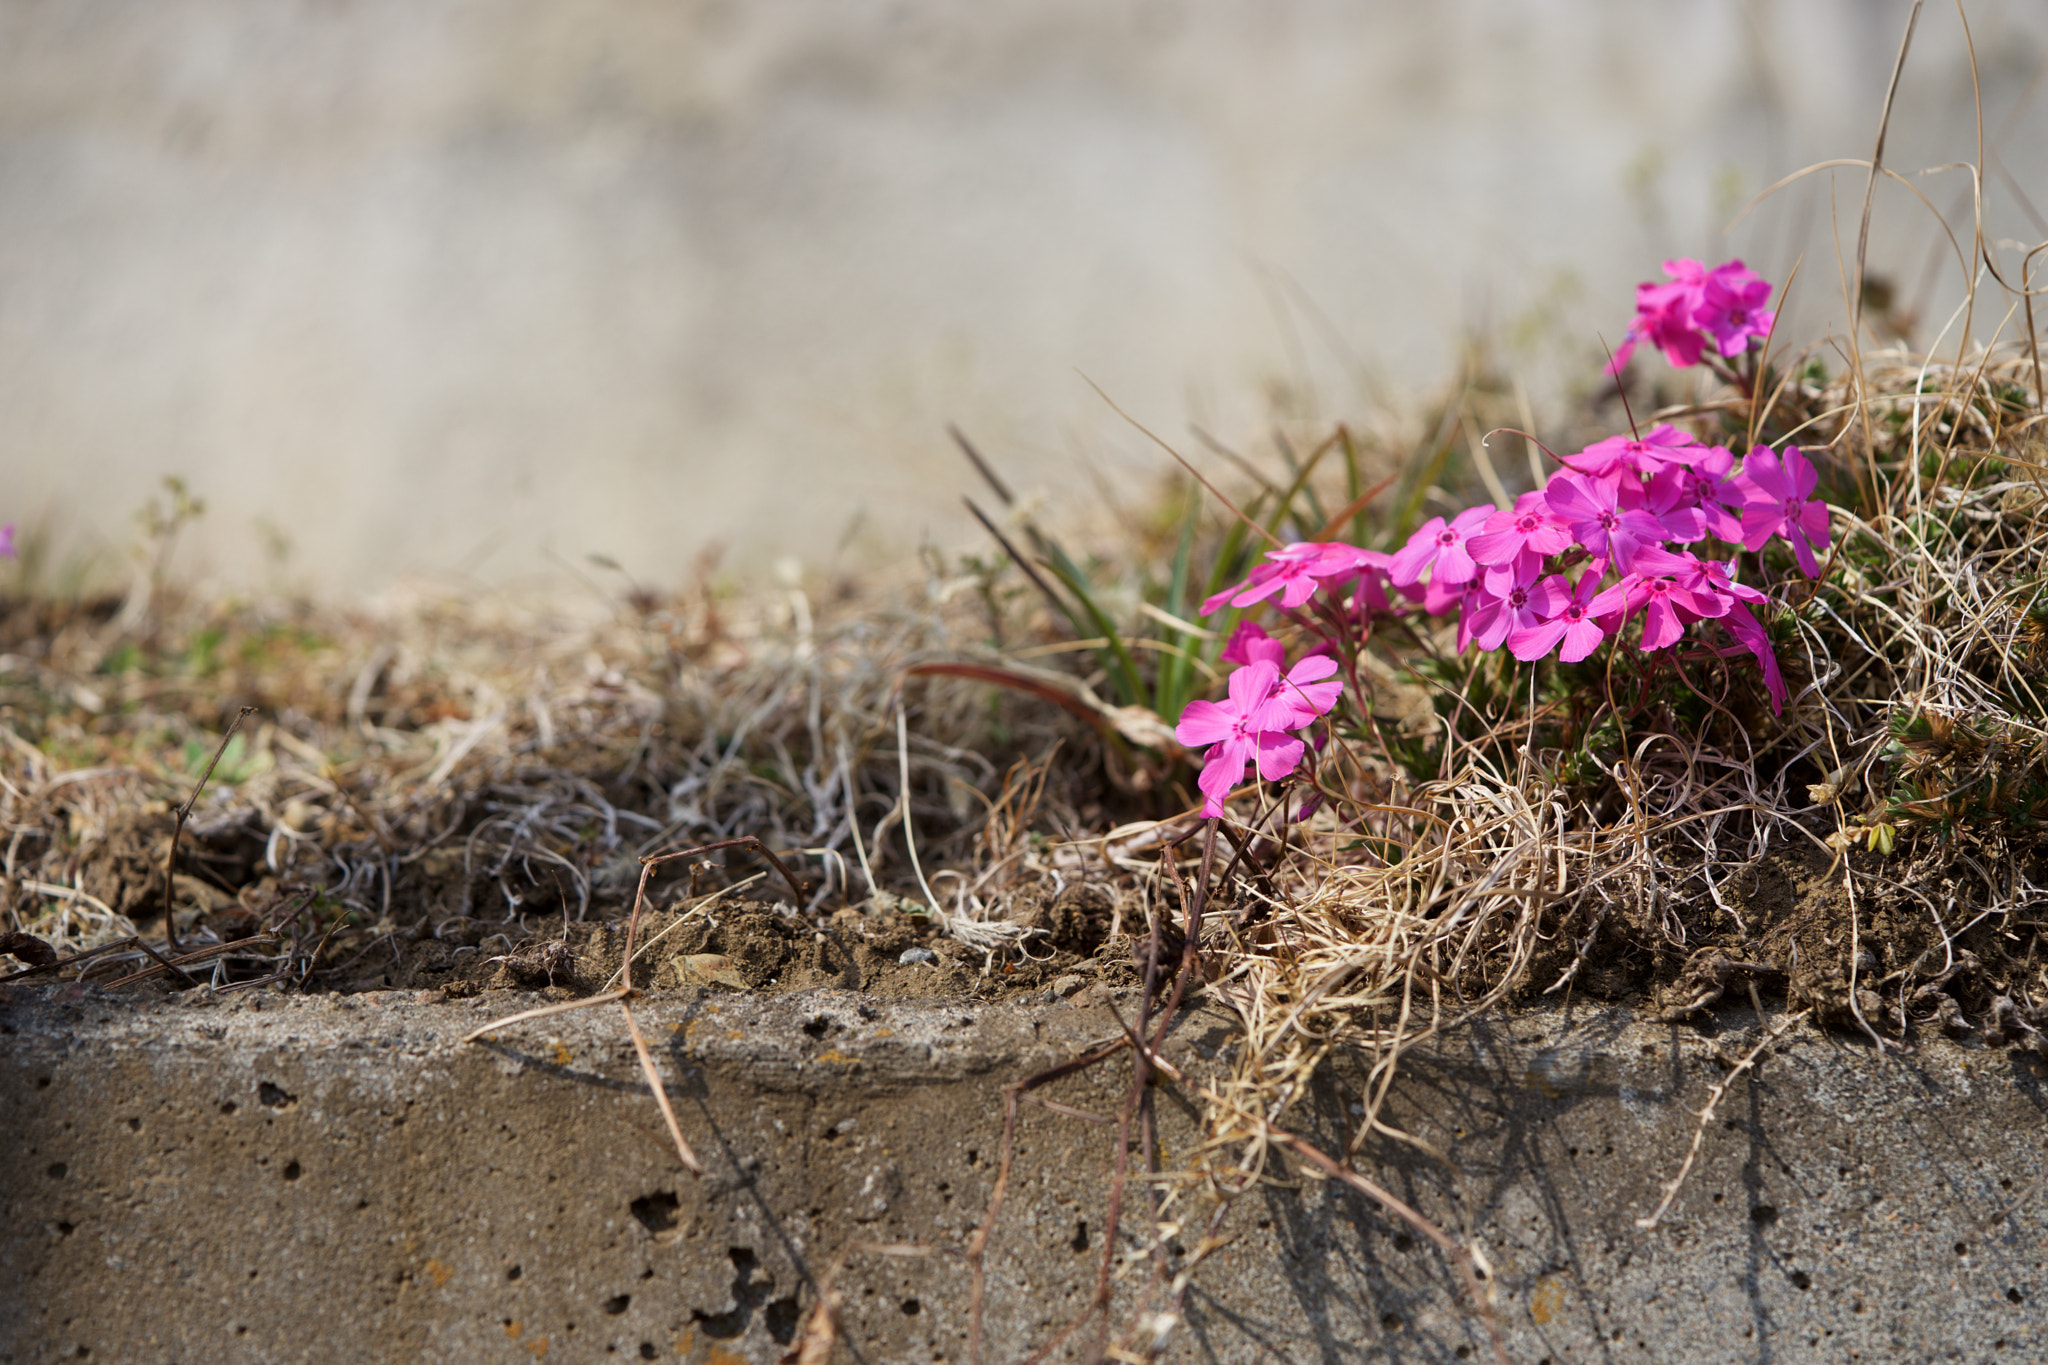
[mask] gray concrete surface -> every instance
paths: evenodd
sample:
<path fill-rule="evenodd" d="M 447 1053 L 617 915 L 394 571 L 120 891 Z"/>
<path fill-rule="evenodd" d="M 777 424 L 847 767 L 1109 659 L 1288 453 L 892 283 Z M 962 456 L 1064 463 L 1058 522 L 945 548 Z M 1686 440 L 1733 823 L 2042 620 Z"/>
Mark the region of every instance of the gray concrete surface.
<path fill-rule="evenodd" d="M 971 480 L 942 429 L 962 422 L 1023 490 L 1047 490 L 1075 516 L 1098 466 L 1157 473 L 1171 467 L 1074 374 L 1083 371 L 1154 429 L 1180 440 L 1193 420 L 1234 444 L 1257 446 L 1273 413 L 1355 421 L 1450 379 L 1468 330 L 1493 332 L 1536 397 L 1591 381 L 1629 316 L 1633 286 L 1671 255 L 1741 255 L 1780 282 L 1803 253 L 1803 284 L 1780 340 L 1801 345 L 1843 318 L 1826 179 L 1806 181 L 1724 236 L 1748 196 L 1809 162 L 1867 155 L 1910 0 L 1429 0 L 980 0 L 674 0 L 0 1 L 0 520 L 19 519 L 121 569 L 136 509 L 164 473 L 187 476 L 212 508 L 176 567 L 235 586 L 373 590 L 408 572 L 574 583 L 556 561 L 604 551 L 645 579 L 674 583 L 712 540 L 757 571 L 782 554 L 823 569 L 856 513 L 891 552 L 933 534 L 981 543 L 957 500 Z M 1986 246 L 2040 241 L 2048 142 L 2038 135 L 2048 12 L 2037 0 L 1969 0 L 1987 114 Z M 1968 47 L 1953 7 L 1927 5 L 1891 132 L 1891 159 L 1906 172 L 1975 156 Z M 1934 333 L 1960 291 L 1937 225 L 1901 186 L 1880 193 L 1870 256 Z M 1968 240 L 1966 177 L 1917 180 Z M 1862 180 L 1842 171 L 1835 204 L 1853 245 Z"/>
<path fill-rule="evenodd" d="M 18 987 L 0 991 L 0 1361 L 776 1361 L 813 1301 L 816 1280 L 854 1240 L 923 1245 L 921 1259 L 852 1253 L 840 1274 L 848 1342 L 841 1361 L 964 1361 L 968 1295 L 960 1248 L 986 1208 L 1002 1125 L 999 1086 L 1115 1030 L 1100 1002 L 883 1004 L 844 994 L 672 997 L 644 1011 L 707 1176 L 679 1169 L 610 1010 L 537 1021 L 470 1048 L 455 1040 L 517 999 L 441 1003 L 407 996 L 145 1001 Z M 1392 1104 L 1449 1162 L 1376 1143 L 1364 1165 L 1449 1228 L 1479 1237 L 1497 1269 L 1498 1316 L 1516 1362 L 2037 1361 L 2048 1357 L 2043 1066 L 2027 1056 L 1937 1043 L 1882 1061 L 1857 1042 L 1800 1032 L 1733 1089 L 1669 1225 L 1647 1235 L 1633 1226 L 1683 1155 L 1706 1089 L 1756 1036 L 1740 1013 L 1711 1033 L 1643 1023 L 1619 1011 L 1573 1009 L 1505 1017 L 1413 1056 Z M 1169 1343 L 1169 1358 L 1195 1361 L 1447 1361 L 1490 1358 L 1444 1259 L 1360 1199 L 1275 1161 L 1271 1186 L 1240 1199 Z M 1101 1245 L 1107 1130 L 1029 1106 L 1020 1122 L 1013 1196 L 989 1249 L 988 1359 L 1018 1362 L 1091 1293 Z M 1340 1059 L 1300 1119 L 1326 1143 L 1348 1119 L 1354 1077 Z M 1199 1067 L 1232 1036 L 1222 1015 L 1196 1010 L 1179 1021 L 1171 1054 Z M 1051 1087 L 1059 1102 L 1111 1110 L 1126 1073 L 1105 1068 Z M 1187 1151 L 1186 1110 L 1162 1090 L 1166 1151 Z"/>

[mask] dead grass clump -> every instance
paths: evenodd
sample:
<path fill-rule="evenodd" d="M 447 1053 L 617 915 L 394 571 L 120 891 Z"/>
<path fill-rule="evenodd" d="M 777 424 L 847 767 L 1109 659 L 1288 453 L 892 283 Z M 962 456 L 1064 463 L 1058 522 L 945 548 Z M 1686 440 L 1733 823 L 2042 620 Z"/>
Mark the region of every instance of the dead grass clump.
<path fill-rule="evenodd" d="M 814 607 L 800 589 L 748 603 L 707 590 L 623 604 L 604 616 L 421 593 L 353 614 L 297 605 L 206 606 L 157 586 L 142 624 L 124 627 L 117 604 L 10 600 L 0 612 L 12 651 L 0 658 L 0 796 L 6 929 L 48 940 L 65 956 L 152 931 L 215 951 L 292 904 L 307 934 L 291 978 L 324 985 L 378 984 L 398 953 L 448 921 L 492 923 L 521 951 L 543 928 L 619 916 L 628 907 L 645 855 L 750 835 L 805 864 L 810 890 L 796 911 L 814 916 L 850 903 L 923 913 L 983 953 L 1027 932 L 1008 923 L 1010 889 L 1044 868 L 1038 829 L 1101 824 L 1105 808 L 1088 772 L 1102 752 L 1092 732 L 1028 700 L 963 679 L 907 676 L 920 661 L 973 657 L 979 626 L 962 582 L 931 579 L 920 590 Z M 173 921 L 162 916 L 174 806 L 188 797 L 237 702 L 262 713 L 228 742 L 171 870 Z M 223 987 L 269 975 L 277 961 L 214 958 L 209 979 Z M 691 887 L 708 890 L 746 872 L 746 857 L 689 869 Z M 106 980 L 139 962 L 133 945 L 97 957 L 91 970 Z M 1061 742 L 1066 764 L 1043 759 Z"/>

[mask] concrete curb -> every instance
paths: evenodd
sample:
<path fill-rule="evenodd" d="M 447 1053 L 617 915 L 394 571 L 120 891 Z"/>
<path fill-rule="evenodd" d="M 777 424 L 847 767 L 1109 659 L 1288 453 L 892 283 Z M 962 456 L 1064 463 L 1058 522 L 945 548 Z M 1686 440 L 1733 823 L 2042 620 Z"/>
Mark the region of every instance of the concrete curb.
<path fill-rule="evenodd" d="M 640 1359 L 772 1362 L 788 1348 L 832 1259 L 855 1241 L 925 1245 L 922 1258 L 849 1254 L 839 1278 L 846 1334 L 838 1360 L 965 1361 L 969 1281 L 959 1253 L 987 1207 L 1001 1131 L 1001 1084 L 1059 1061 L 1118 1028 L 1102 1007 L 879 1002 L 839 992 L 654 998 L 640 1012 L 708 1174 L 700 1182 L 678 1167 L 613 1009 L 542 1019 L 465 1048 L 460 1035 L 528 1000 L 446 1002 L 409 995 L 143 1002 L 71 988 L 0 989 L 0 1136 L 6 1151 L 0 1361 L 495 1361 Z M 1934 1042 L 1903 1058 L 1804 1031 L 1782 1039 L 1730 1093 L 1669 1223 L 1652 1234 L 1634 1228 L 1686 1152 L 1706 1090 L 1755 1039 L 1754 1021 L 1730 1012 L 1716 1036 L 1586 1009 L 1503 1016 L 1411 1055 L 1391 1112 L 1449 1160 L 1378 1142 L 1364 1168 L 1455 1233 L 1478 1235 L 1495 1267 L 1498 1318 L 1517 1362 L 2047 1359 L 2048 1083 L 2034 1058 Z M 1491 1357 L 1445 1258 L 1367 1202 L 1274 1159 L 1271 1185 L 1239 1199 L 1168 1343 L 1167 1359 L 1447 1362 Z M 1011 1199 L 988 1252 L 987 1360 L 1021 1361 L 1089 1299 L 1099 1265 L 1110 1130 L 1028 1106 L 1020 1117 Z M 1296 1123 L 1330 1148 L 1343 1145 L 1358 1073 L 1339 1058 Z M 1121 1061 L 1049 1088 L 1064 1105 L 1114 1113 L 1130 1074 Z M 1169 1054 L 1199 1065 L 1235 1037 L 1226 1016 L 1198 1009 L 1178 1020 Z M 1162 1089 L 1162 1140 L 1169 1155 L 1190 1150 L 1193 1110 Z M 1120 1280 L 1119 1325 L 1150 1264 Z M 1182 1192 L 1183 1217 L 1206 1219 L 1197 1190 Z"/>

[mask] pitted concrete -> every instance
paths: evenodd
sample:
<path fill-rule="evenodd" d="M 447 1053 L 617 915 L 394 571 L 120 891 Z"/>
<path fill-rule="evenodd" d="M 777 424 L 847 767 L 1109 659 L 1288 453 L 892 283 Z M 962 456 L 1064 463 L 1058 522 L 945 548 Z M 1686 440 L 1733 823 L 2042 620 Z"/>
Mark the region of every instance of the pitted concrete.
<path fill-rule="evenodd" d="M 640 1012 L 706 1176 L 680 1169 L 612 1008 L 538 1020 L 464 1047 L 462 1034 L 531 1000 L 443 1002 L 409 996 L 140 1002 L 66 989 L 0 991 L 0 1132 L 6 1224 L 0 1236 L 0 1361 L 777 1361 L 789 1347 L 834 1265 L 845 1325 L 837 1360 L 965 1361 L 970 1282 L 961 1251 L 987 1209 L 1002 1129 L 1001 1087 L 1118 1030 L 1102 1003 L 891 1004 L 840 993 L 653 999 Z M 1374 1141 L 1362 1167 L 1456 1233 L 1479 1238 L 1495 1268 L 1496 1316 L 1516 1362 L 2048 1360 L 2046 1072 L 2029 1056 L 1933 1042 L 1902 1058 L 1810 1032 L 1788 1036 L 1730 1090 L 1669 1222 L 1654 1233 L 1635 1228 L 1683 1157 L 1707 1090 L 1756 1037 L 1752 1022 L 1731 1013 L 1713 1035 L 1640 1022 L 1621 1011 L 1552 1011 L 1499 1018 L 1411 1055 L 1390 1110 L 1445 1158 Z M 1237 1201 L 1166 1345 L 1166 1359 L 1448 1362 L 1492 1354 L 1445 1258 L 1364 1200 L 1274 1158 L 1267 1185 Z M 1112 1130 L 1026 1105 L 1008 1203 L 987 1250 L 986 1359 L 1014 1363 L 1051 1337 L 1095 1291 Z M 1330 1148 L 1353 1122 L 1355 1072 L 1340 1058 L 1295 1123 Z M 1061 1105 L 1113 1114 L 1130 1075 L 1121 1061 L 1046 1088 Z M 1233 1037 L 1226 1016 L 1198 1008 L 1178 1021 L 1169 1055 L 1199 1067 Z M 1166 1086 L 1158 1105 L 1167 1157 L 1190 1150 L 1192 1110 Z M 1152 1271 L 1142 1256 L 1120 1271 L 1117 1324 Z M 1207 1216 L 1197 1191 L 1177 1204 L 1191 1246 Z M 1082 1331 L 1058 1355 L 1080 1359 L 1094 1339 Z"/>

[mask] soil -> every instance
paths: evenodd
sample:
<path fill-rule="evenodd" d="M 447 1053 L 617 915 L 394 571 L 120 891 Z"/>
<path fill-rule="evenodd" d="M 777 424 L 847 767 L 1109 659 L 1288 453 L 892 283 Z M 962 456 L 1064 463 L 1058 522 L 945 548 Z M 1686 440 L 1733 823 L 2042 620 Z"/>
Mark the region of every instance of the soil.
<path fill-rule="evenodd" d="M 828 986 L 885 998 L 969 997 L 1003 1000 L 1056 988 L 1067 995 L 1096 980 L 1135 977 L 1129 962 L 1099 952 L 1106 947 L 1110 896 L 1100 887 L 1080 884 L 1037 904 L 1025 921 L 1045 930 L 1024 956 L 1002 953 L 988 959 L 945 934 L 930 916 L 895 911 L 873 915 L 856 908 L 813 919 L 772 903 L 753 901 L 650 912 L 639 927 L 634 984 L 650 991 L 710 989 L 774 994 Z M 459 999 L 495 989 L 538 990 L 571 998 L 615 986 L 624 958 L 629 924 L 623 919 L 575 922 L 556 916 L 526 923 L 449 917 L 409 943 L 393 939 L 385 962 L 369 961 L 341 989 L 428 988 Z"/>
<path fill-rule="evenodd" d="M 1891 882 L 1891 891 L 1850 904 L 1838 864 L 1816 846 L 1783 844 L 1759 863 L 1722 881 L 1719 902 L 1702 890 L 1667 902 L 1661 917 L 1641 908 L 1586 927 L 1554 924 L 1515 995 L 1527 1005 L 1566 991 L 1606 1002 L 1651 1005 L 1671 1020 L 1703 1022 L 1723 1004 L 1811 1008 L 1822 1025 L 1901 1038 L 1925 1031 L 2042 1047 L 2048 1021 L 2024 1002 L 2043 968 L 2033 927 L 1983 922 L 1946 936 L 1922 896 L 1966 895 L 1969 888 Z M 1118 919 L 1128 889 L 1090 882 L 1010 887 L 1006 912 L 1036 932 L 1020 952 L 984 954 L 955 940 L 913 902 L 884 893 L 857 905 L 805 915 L 782 901 L 679 895 L 650 909 L 639 928 L 634 985 L 648 991 L 711 990 L 774 994 L 826 986 L 894 999 L 1070 997 L 1094 984 L 1133 985 L 1145 926 Z M 536 991 L 562 1000 L 615 986 L 629 930 L 622 891 L 598 897 L 577 917 L 573 894 L 529 895 L 519 914 L 462 914 L 463 907 L 506 908 L 492 880 L 462 873 L 459 854 L 428 849 L 399 885 L 406 902 L 427 907 L 411 926 L 397 910 L 385 924 L 337 923 L 307 987 L 344 993 L 401 988 L 438 990 L 458 999 L 498 990 Z M 293 890 L 263 870 L 263 844 L 231 821 L 218 827 L 190 826 L 181 843 L 175 898 L 181 934 L 206 926 L 223 941 L 252 932 Z M 149 930 L 161 930 L 162 870 L 173 814 L 153 803 L 117 812 L 82 852 L 80 887 Z M 161 974 L 140 988 L 170 991 L 174 980 Z"/>

